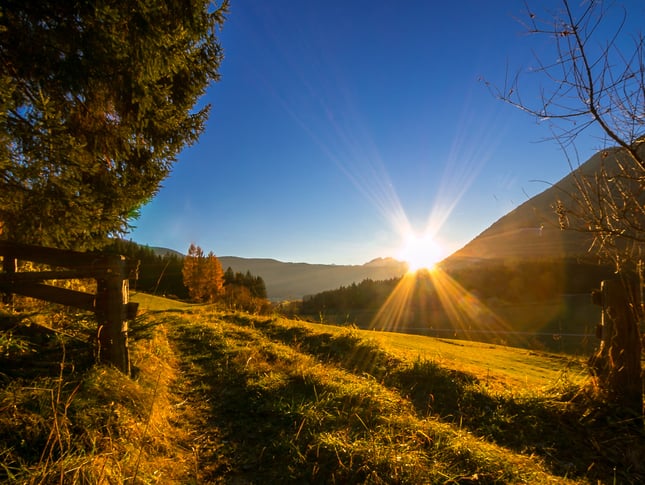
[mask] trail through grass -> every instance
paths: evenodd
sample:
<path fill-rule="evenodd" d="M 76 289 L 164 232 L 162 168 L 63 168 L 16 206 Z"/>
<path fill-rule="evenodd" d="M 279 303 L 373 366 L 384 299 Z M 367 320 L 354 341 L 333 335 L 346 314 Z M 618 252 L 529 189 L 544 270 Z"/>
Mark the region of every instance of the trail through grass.
<path fill-rule="evenodd" d="M 136 295 L 145 311 L 132 327 L 134 378 L 129 379 L 114 370 L 90 365 L 87 358 L 61 353 L 72 344 L 51 342 L 50 375 L 29 371 L 26 355 L 44 352 L 44 348 L 14 343 L 0 367 L 2 380 L 0 426 L 0 480 L 22 483 L 165 483 L 464 483 L 638 483 L 645 479 L 645 448 L 642 430 L 602 412 L 602 404 L 588 398 L 581 361 L 558 355 L 466 342 L 326 326 L 187 305 Z"/>
<path fill-rule="evenodd" d="M 257 483 L 267 480 L 278 480 L 285 483 L 429 483 L 474 481 L 483 483 L 524 481 L 562 483 L 562 478 L 552 476 L 539 458 L 529 458 L 479 438 L 465 428 L 457 429 L 431 414 L 418 412 L 413 402 L 398 389 L 379 381 L 403 364 L 379 353 L 363 352 L 360 360 L 342 358 L 362 346 L 361 340 L 351 335 L 328 339 L 328 334 L 315 344 L 294 338 L 289 331 L 304 332 L 302 327 L 274 328 L 240 315 L 220 319 L 213 315 L 211 324 L 198 326 L 180 318 L 175 322 L 176 341 L 182 354 L 191 353 L 184 371 L 192 384 L 187 395 L 191 402 L 209 402 L 209 408 L 202 408 L 203 419 L 208 419 L 206 442 L 225 442 L 226 446 L 200 446 L 207 454 L 200 459 L 215 468 L 201 467 L 205 474 L 202 479 Z M 277 334 L 276 330 L 286 330 L 287 343 L 266 337 L 268 333 Z"/>

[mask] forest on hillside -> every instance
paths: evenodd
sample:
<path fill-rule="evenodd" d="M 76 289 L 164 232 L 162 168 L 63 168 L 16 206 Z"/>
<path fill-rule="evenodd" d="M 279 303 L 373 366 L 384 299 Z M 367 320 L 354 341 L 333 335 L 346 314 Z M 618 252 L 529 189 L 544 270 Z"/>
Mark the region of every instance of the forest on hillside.
<path fill-rule="evenodd" d="M 165 252 L 161 254 L 149 247 L 140 245 L 134 242 L 120 239 L 115 239 L 106 251 L 120 254 L 138 262 L 137 278 L 131 281 L 131 290 L 138 291 L 180 300 L 191 300 L 191 295 L 183 274 L 185 258 L 173 252 Z M 221 274 L 222 286 L 218 299 L 230 308 L 241 308 L 253 311 L 265 311 L 269 305 L 267 299 L 266 286 L 261 276 L 254 275 L 249 272 L 243 273 L 234 271 L 229 267 Z"/>
<path fill-rule="evenodd" d="M 500 331 L 488 336 L 485 330 L 493 325 L 492 321 L 508 316 L 511 320 L 504 332 L 521 332 L 551 334 L 544 345 L 548 347 L 553 335 L 564 333 L 591 335 L 595 324 L 582 309 L 577 316 L 573 307 L 591 306 L 591 292 L 600 286 L 601 280 L 613 277 L 612 267 L 572 259 L 527 261 L 513 260 L 501 260 L 462 266 L 453 270 L 419 271 L 413 277 L 407 276 L 380 281 L 369 280 L 308 296 L 286 308 L 287 313 L 323 323 L 354 324 L 362 328 L 372 328 L 442 336 L 464 336 L 464 326 L 470 330 L 469 337 L 476 339 L 494 338 L 495 342 L 501 342 Z M 396 304 L 396 298 L 405 298 L 405 304 L 396 315 L 386 315 L 387 308 Z M 548 311 L 559 304 L 558 312 L 552 315 Z M 534 340 L 530 345 L 539 345 Z M 472 328 L 478 324 L 483 328 Z M 471 318 L 476 313 L 478 318 Z"/>

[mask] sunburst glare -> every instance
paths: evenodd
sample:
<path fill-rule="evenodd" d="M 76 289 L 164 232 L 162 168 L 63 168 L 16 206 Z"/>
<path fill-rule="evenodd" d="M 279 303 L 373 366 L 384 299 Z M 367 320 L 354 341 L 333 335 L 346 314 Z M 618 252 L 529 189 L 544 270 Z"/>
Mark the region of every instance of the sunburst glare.
<path fill-rule="evenodd" d="M 372 328 L 393 331 L 406 331 L 414 328 L 425 332 L 451 330 L 454 335 L 468 336 L 476 332 L 504 332 L 508 325 L 481 301 L 437 266 L 462 241 L 443 242 L 441 230 L 488 160 L 499 134 L 493 131 L 498 124 L 493 120 L 488 124 L 474 123 L 467 99 L 449 152 L 445 159 L 437 160 L 434 152 L 429 150 L 421 155 L 425 163 L 435 167 L 437 185 L 429 189 L 435 192 L 434 200 L 429 206 L 425 223 L 416 228 L 404 207 L 379 150 L 349 88 L 343 82 L 342 72 L 326 59 L 319 59 L 334 76 L 337 84 L 326 89 L 320 86 L 315 91 L 303 72 L 296 73 L 310 89 L 317 116 L 307 119 L 300 117 L 291 97 L 277 89 L 273 92 L 284 108 L 326 156 L 351 182 L 360 194 L 380 213 L 393 235 L 393 240 L 398 238 L 398 251 L 393 243 L 389 249 L 395 257 L 408 263 L 409 271 L 400 281 L 372 320 Z M 342 108 L 327 101 L 339 95 L 343 100 Z M 428 139 L 433 140 L 433 129 L 428 126 Z M 398 178 L 407 174 L 397 174 Z"/>
<path fill-rule="evenodd" d="M 484 340 L 510 344 L 520 344 L 520 341 L 509 342 L 511 327 L 506 321 L 494 312 L 478 298 L 464 288 L 441 268 L 435 267 L 434 271 L 424 271 L 410 272 L 403 276 L 395 288 L 381 307 L 372 321 L 371 328 L 385 331 L 406 332 L 419 332 L 431 335 L 464 339 Z"/>
<path fill-rule="evenodd" d="M 409 272 L 415 272 L 421 269 L 433 270 L 436 264 L 440 262 L 445 256 L 445 251 L 437 241 L 432 233 L 427 233 L 420 235 L 411 231 L 405 236 L 403 245 L 397 254 L 397 258 L 407 263 Z"/>

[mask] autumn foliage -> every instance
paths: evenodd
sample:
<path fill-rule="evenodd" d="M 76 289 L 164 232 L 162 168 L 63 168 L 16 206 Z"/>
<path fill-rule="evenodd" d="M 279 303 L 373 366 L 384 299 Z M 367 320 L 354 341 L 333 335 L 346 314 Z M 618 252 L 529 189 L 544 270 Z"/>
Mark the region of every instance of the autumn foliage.
<path fill-rule="evenodd" d="M 182 270 L 183 282 L 189 292 L 190 299 L 196 302 L 202 302 L 213 303 L 223 294 L 224 280 L 224 272 L 220 262 L 211 250 L 205 257 L 202 249 L 194 244 L 191 244 L 185 258 Z"/>

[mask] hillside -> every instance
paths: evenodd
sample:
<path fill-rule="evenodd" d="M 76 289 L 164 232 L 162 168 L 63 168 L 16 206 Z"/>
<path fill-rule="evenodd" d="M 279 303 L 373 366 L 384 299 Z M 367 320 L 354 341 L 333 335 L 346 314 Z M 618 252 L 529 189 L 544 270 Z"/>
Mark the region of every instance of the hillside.
<path fill-rule="evenodd" d="M 382 280 L 402 276 L 407 270 L 406 264 L 389 258 L 385 259 L 377 259 L 362 265 L 332 265 L 282 262 L 272 259 L 251 259 L 227 256 L 219 257 L 224 268 L 230 267 L 236 272 L 250 272 L 263 278 L 266 283 L 268 298 L 275 301 L 299 299 L 303 296 L 360 282 L 365 279 Z"/>
<path fill-rule="evenodd" d="M 4 412 L 0 414 L 0 451 L 3 457 L 0 481 L 44 483 L 263 483 L 480 483 L 556 483 L 560 484 L 637 483 L 645 479 L 644 450 L 639 431 L 603 413 L 584 388 L 585 376 L 579 361 L 557 355 L 460 341 L 363 331 L 236 313 L 223 313 L 207 307 L 179 305 L 157 298 L 141 300 L 143 313 L 132 328 L 132 360 L 137 375 L 131 380 L 109 368 L 90 366 L 82 349 L 82 321 L 66 320 L 67 336 L 38 341 L 21 338 L 25 346 L 14 345 L 4 350 L 0 368 L 3 383 L 0 398 Z M 20 328 L 19 317 L 10 317 L 15 333 Z"/>
<path fill-rule="evenodd" d="M 611 174 L 617 172 L 617 163 L 627 164 L 631 163 L 616 148 L 597 153 L 562 179 L 501 218 L 463 247 L 448 258 L 447 264 L 457 265 L 462 261 L 511 258 L 518 259 L 541 259 L 588 258 L 592 256 L 589 252 L 593 239 L 589 233 L 572 230 L 561 230 L 558 217 L 554 207 L 559 200 L 568 211 L 575 211 L 577 205 L 575 201 L 581 197 L 575 178 L 592 177 L 604 170 Z"/>

